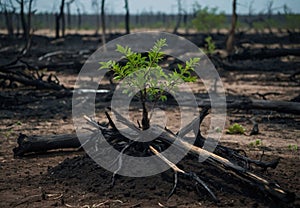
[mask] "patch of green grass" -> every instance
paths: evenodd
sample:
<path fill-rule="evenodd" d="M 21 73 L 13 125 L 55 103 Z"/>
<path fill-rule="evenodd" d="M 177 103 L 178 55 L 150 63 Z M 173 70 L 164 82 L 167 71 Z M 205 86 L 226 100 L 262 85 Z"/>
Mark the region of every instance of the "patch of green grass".
<path fill-rule="evenodd" d="M 234 123 L 234 124 L 230 126 L 226 132 L 226 133 L 231 134 L 244 134 L 246 130 L 245 129 L 243 126 L 237 123 Z"/>
<path fill-rule="evenodd" d="M 293 144 L 289 144 L 288 147 L 289 150 L 293 151 L 297 151 L 298 149 L 298 145 L 295 144 L 291 145 Z"/>
<path fill-rule="evenodd" d="M 221 133 L 222 132 L 221 128 L 217 127 L 214 129 L 216 133 Z"/>
<path fill-rule="evenodd" d="M 256 139 L 255 141 L 249 143 L 249 146 L 253 147 L 257 146 L 261 146 L 262 145 L 262 141 L 260 139 Z"/>

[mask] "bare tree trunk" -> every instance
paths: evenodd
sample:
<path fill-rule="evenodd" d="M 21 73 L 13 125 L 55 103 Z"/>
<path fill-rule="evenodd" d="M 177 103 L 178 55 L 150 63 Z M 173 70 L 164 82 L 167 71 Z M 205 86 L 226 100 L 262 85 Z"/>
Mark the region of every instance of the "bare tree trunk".
<path fill-rule="evenodd" d="M 101 17 L 102 33 L 102 45 L 105 45 L 106 43 L 106 29 L 105 14 L 105 0 L 102 0 L 101 5 Z"/>
<path fill-rule="evenodd" d="M 185 29 L 185 33 L 188 34 L 189 34 L 189 30 L 188 26 L 189 28 L 188 23 L 188 15 L 186 11 L 185 10 L 183 17 L 183 21 Z"/>
<path fill-rule="evenodd" d="M 98 35 L 100 27 L 100 16 L 97 10 L 96 19 L 96 26 L 95 35 Z"/>
<path fill-rule="evenodd" d="M 27 31 L 26 31 L 28 39 L 27 40 L 29 39 L 31 27 L 31 18 L 33 14 L 32 11 L 32 6 L 33 0 L 29 0 L 28 12 L 27 17 Z"/>
<path fill-rule="evenodd" d="M 20 0 L 19 2 L 20 6 L 20 16 L 22 25 L 23 33 L 23 39 L 24 37 L 27 41 L 29 39 L 28 32 L 27 34 L 28 27 L 25 16 L 24 7 L 24 0 Z"/>
<path fill-rule="evenodd" d="M 128 0 L 125 0 L 125 8 L 126 12 L 125 19 L 125 24 L 126 34 L 129 34 L 130 32 L 130 16 L 129 9 Z"/>
<path fill-rule="evenodd" d="M 20 33 L 20 15 L 18 14 L 16 14 L 16 34 L 19 35 Z"/>
<path fill-rule="evenodd" d="M 81 28 L 81 13 L 79 8 L 77 8 L 77 13 L 78 17 L 77 28 L 79 31 Z"/>
<path fill-rule="evenodd" d="M 59 35 L 60 25 L 60 21 L 59 14 L 56 13 L 55 16 L 55 26 L 56 38 L 59 38 L 60 34 Z"/>
<path fill-rule="evenodd" d="M 268 4 L 268 9 L 267 20 L 269 20 L 267 26 L 270 34 L 273 34 L 272 27 L 273 26 L 269 24 L 269 22 L 272 18 L 273 4 L 274 2 L 273 1 L 269 1 Z"/>
<path fill-rule="evenodd" d="M 177 1 L 178 9 L 177 20 L 176 25 L 173 31 L 174 34 L 178 33 L 178 29 L 180 26 L 181 21 L 182 17 L 182 13 L 181 13 L 182 11 L 181 0 L 179 0 Z"/>
<path fill-rule="evenodd" d="M 73 1 L 69 2 L 66 4 L 67 8 L 67 28 L 70 29 L 71 29 L 71 17 L 70 10 L 70 6 L 72 2 Z"/>
<path fill-rule="evenodd" d="M 70 8 L 71 4 L 76 0 L 68 0 L 70 1 L 66 2 L 67 12 L 67 28 L 70 29 L 71 29 L 71 12 Z"/>
<path fill-rule="evenodd" d="M 65 17 L 64 10 L 65 0 L 62 0 L 60 8 L 60 15 L 62 22 L 61 20 L 62 25 L 61 23 L 62 29 L 61 27 L 62 33 L 62 37 L 66 36 L 65 35 Z"/>
<path fill-rule="evenodd" d="M 4 10 L 5 20 L 7 31 L 9 36 L 13 36 L 14 34 L 13 21 L 13 17 L 14 11 L 7 11 L 6 7 Z"/>
<path fill-rule="evenodd" d="M 98 35 L 100 27 L 100 17 L 99 4 L 98 0 L 92 0 L 92 7 L 96 8 L 95 9 L 96 21 L 96 26 L 95 35 Z"/>
<path fill-rule="evenodd" d="M 233 0 L 233 11 L 232 18 L 231 27 L 226 43 L 226 51 L 227 49 L 228 53 L 232 53 L 234 48 L 234 42 L 235 30 L 237 22 L 237 20 L 238 16 L 237 18 L 236 8 L 237 0 Z"/>
<path fill-rule="evenodd" d="M 61 2 L 60 9 L 60 13 L 56 15 L 56 38 L 59 38 L 60 36 L 60 31 L 59 33 L 60 27 L 60 19 L 61 21 L 62 38 L 63 37 L 65 36 L 65 19 L 64 10 L 65 0 L 62 0 Z"/>

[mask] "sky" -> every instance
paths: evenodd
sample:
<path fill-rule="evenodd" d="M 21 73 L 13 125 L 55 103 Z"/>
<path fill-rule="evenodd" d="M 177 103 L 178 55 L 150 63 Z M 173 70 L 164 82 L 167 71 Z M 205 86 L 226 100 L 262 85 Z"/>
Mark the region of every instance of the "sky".
<path fill-rule="evenodd" d="M 277 13 L 278 11 L 283 12 L 283 5 L 287 5 L 293 13 L 300 13 L 300 0 L 242 0 L 238 0 L 238 4 L 237 11 L 240 14 L 249 14 L 249 8 L 253 7 L 252 8 L 253 13 L 266 12 L 268 3 L 271 1 L 273 1 L 273 13 Z M 177 0 L 128 0 L 129 4 L 130 13 L 135 14 L 145 12 L 163 12 L 168 14 L 177 12 Z M 214 7 L 218 7 L 220 11 L 230 14 L 232 9 L 232 0 L 181 0 L 183 8 L 188 12 L 192 12 L 193 4 L 196 2 L 203 6 Z M 59 10 L 59 5 L 62 0 L 36 0 L 35 8 L 40 12 L 55 12 Z M 124 0 L 106 0 L 106 13 L 124 13 Z M 96 10 L 92 8 L 91 0 L 75 0 L 75 3 L 72 4 L 71 10 L 76 14 L 77 8 L 80 8 L 81 12 L 88 13 L 92 13 Z M 101 2 L 100 0 L 97 2 Z"/>

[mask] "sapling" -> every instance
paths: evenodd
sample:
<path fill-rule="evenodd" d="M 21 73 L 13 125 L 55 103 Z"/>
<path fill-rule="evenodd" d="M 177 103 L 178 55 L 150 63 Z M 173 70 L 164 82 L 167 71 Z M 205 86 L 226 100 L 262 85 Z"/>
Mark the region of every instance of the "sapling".
<path fill-rule="evenodd" d="M 205 50 L 206 54 L 210 55 L 214 53 L 216 48 L 214 41 L 213 41 L 211 36 L 209 36 L 205 38 Z"/>
<path fill-rule="evenodd" d="M 192 82 L 196 81 L 196 77 L 191 74 L 200 60 L 199 58 L 191 58 L 183 64 L 178 64 L 177 69 L 167 73 L 159 64 L 165 55 L 162 51 L 163 47 L 167 46 L 166 39 L 160 39 L 155 42 L 153 47 L 146 53 L 140 53 L 132 51 L 131 47 L 125 46 L 117 45 L 116 51 L 122 54 L 127 61 L 126 64 L 120 65 L 118 62 L 110 60 L 106 62 L 100 62 L 100 69 L 111 69 L 114 73 L 114 80 L 123 80 L 128 87 L 122 91 L 131 97 L 133 92 L 132 87 L 137 88 L 139 90 L 137 95 L 142 106 L 142 123 L 141 127 L 144 131 L 150 127 L 150 122 L 153 110 L 159 100 L 163 101 L 167 100 L 166 92 L 173 92 L 178 90 L 178 86 L 184 82 Z M 153 103 L 151 109 L 148 109 L 146 103 L 150 101 Z M 151 110 L 151 113 L 149 117 L 149 110 Z"/>

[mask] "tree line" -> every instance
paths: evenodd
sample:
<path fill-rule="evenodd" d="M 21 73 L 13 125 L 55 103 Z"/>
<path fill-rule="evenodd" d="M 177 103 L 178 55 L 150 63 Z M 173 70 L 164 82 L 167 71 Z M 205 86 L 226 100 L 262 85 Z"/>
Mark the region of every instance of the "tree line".
<path fill-rule="evenodd" d="M 180 27 L 184 28 L 187 34 L 191 28 L 207 33 L 210 33 L 212 29 L 228 28 L 229 30 L 227 45 L 228 50 L 234 41 L 234 35 L 237 27 L 245 26 L 249 28 L 265 28 L 280 27 L 280 25 L 297 23 L 299 19 L 299 15 L 292 15 L 290 9 L 285 5 L 282 9 L 284 13 L 275 15 L 274 14 L 272 1 L 269 3 L 265 14 L 253 15 L 250 6 L 248 15 L 237 15 L 237 0 L 232 0 L 232 15 L 226 15 L 218 10 L 218 8 L 213 8 L 203 7 L 198 4 L 193 5 L 193 13 L 188 13 L 182 5 L 182 0 L 177 0 L 177 14 L 152 13 L 130 14 L 130 1 L 124 0 L 124 8 L 125 14 L 110 14 L 106 13 L 105 8 L 106 0 L 92 0 L 92 5 L 95 14 L 91 15 L 84 14 L 79 6 L 76 12 L 71 11 L 71 5 L 77 2 L 74 0 L 60 0 L 59 8 L 56 12 L 50 13 L 40 13 L 33 7 L 36 0 L 0 0 L 0 21 L 0 28 L 6 28 L 8 35 L 12 36 L 16 33 L 19 34 L 22 32 L 24 38 L 28 40 L 31 33 L 35 30 L 47 28 L 48 29 L 55 29 L 55 38 L 64 37 L 67 29 L 82 29 L 95 30 L 95 35 L 101 33 L 103 43 L 105 43 L 105 34 L 117 28 L 123 28 L 126 34 L 130 33 L 131 28 L 137 28 L 141 27 L 173 29 L 173 33 L 177 33 Z"/>

